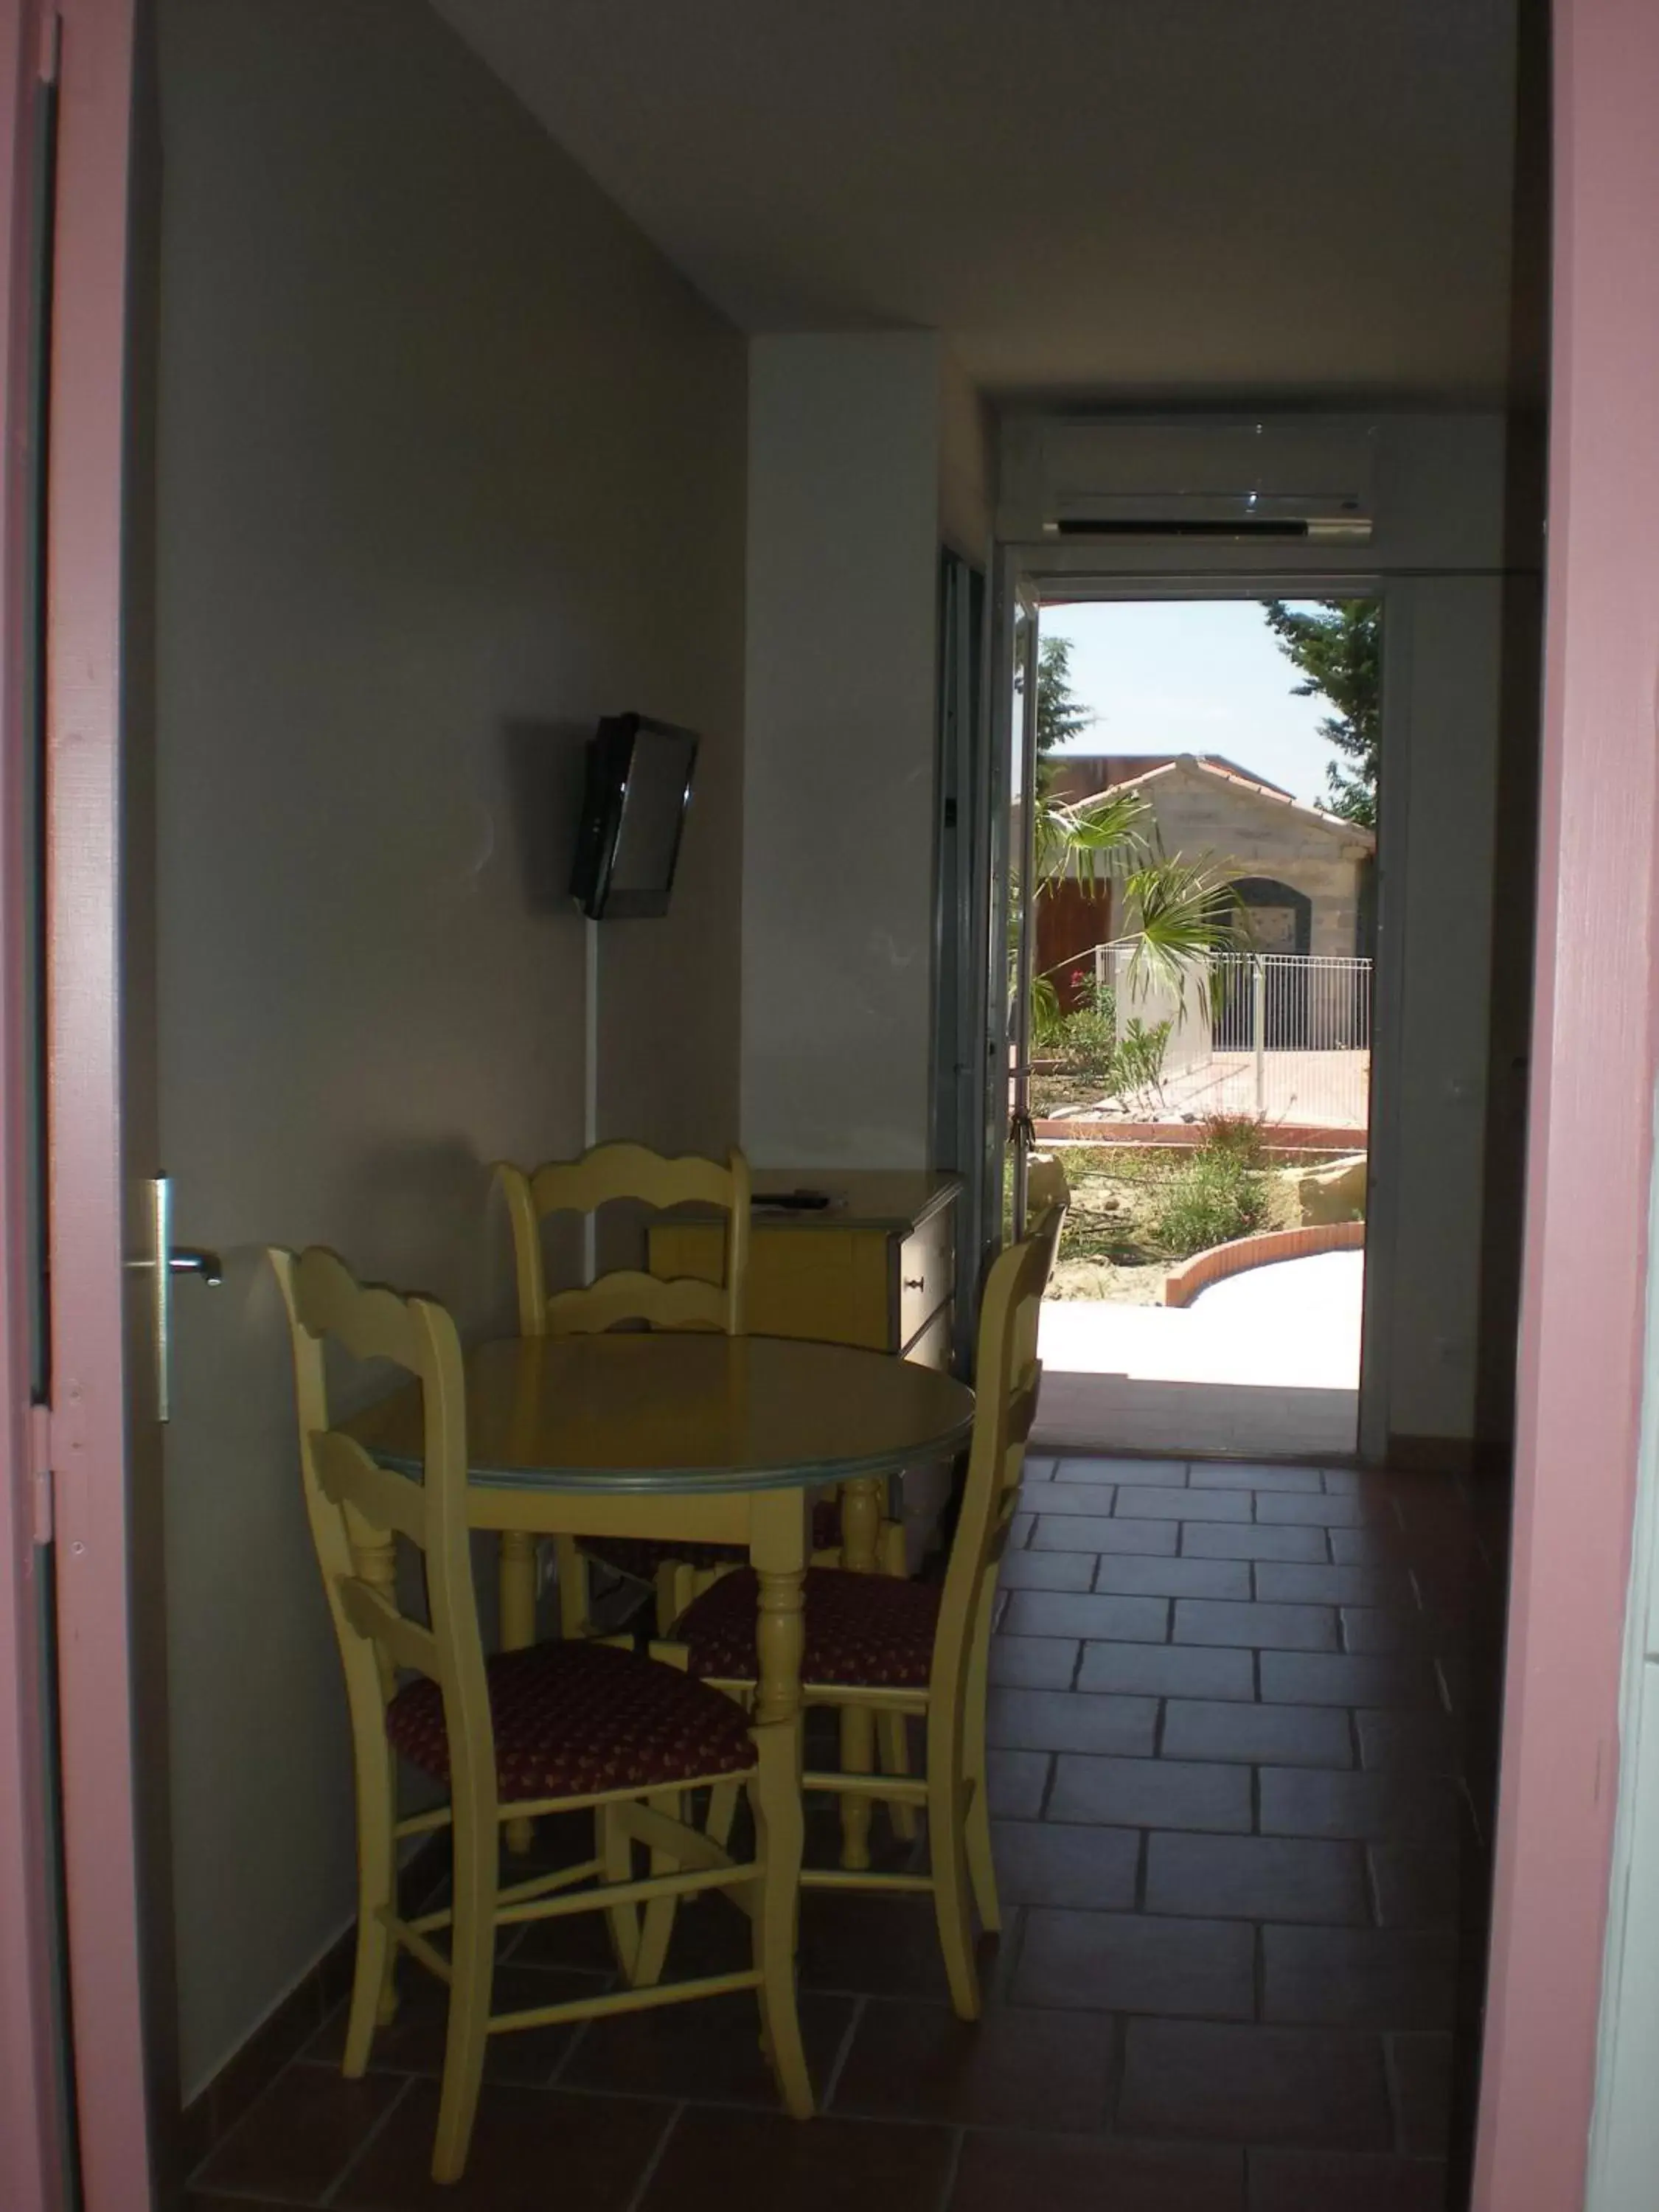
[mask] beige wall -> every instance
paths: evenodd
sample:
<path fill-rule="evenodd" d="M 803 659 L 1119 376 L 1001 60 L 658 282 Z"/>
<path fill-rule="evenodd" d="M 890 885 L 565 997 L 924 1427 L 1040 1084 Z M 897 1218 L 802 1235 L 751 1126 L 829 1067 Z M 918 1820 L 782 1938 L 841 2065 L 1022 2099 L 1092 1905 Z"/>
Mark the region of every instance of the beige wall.
<path fill-rule="evenodd" d="M 175 1862 L 185 2088 L 210 2076 L 350 1916 L 353 1820 L 342 1692 L 299 1502 L 286 1352 L 263 1244 L 327 1239 L 366 1272 L 435 1291 L 475 1329 L 508 1312 L 504 1224 L 489 1204 L 486 1162 L 573 1149 L 581 1140 L 582 926 L 563 896 L 559 848 L 527 877 L 521 841 L 567 818 L 580 740 L 599 712 L 637 706 L 707 733 L 672 917 L 605 929 L 602 1124 L 672 1144 L 724 1146 L 737 1130 L 745 368 L 743 346 L 423 6 L 392 0 L 161 0 L 163 176 L 158 489 L 161 1115 L 181 1238 L 223 1251 L 225 1287 L 182 1291 L 167 1490 Z"/>
<path fill-rule="evenodd" d="M 751 346 L 743 953 L 743 1139 L 757 1164 L 795 1168 L 921 1166 L 929 1145 L 941 391 L 939 339 L 928 332 L 765 336 Z"/>

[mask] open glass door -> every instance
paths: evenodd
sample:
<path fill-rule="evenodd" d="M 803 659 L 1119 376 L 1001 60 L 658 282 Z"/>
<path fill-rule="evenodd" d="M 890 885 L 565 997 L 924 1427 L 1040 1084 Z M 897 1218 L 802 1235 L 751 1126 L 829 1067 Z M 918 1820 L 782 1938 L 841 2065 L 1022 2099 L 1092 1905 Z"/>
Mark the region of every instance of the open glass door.
<path fill-rule="evenodd" d="M 1027 1220 L 1030 1163 L 1035 1139 L 1030 1097 L 1033 991 L 1036 963 L 1034 897 L 1036 836 L 1036 795 L 1040 611 L 1036 598 L 1022 590 L 1017 603 L 1014 665 L 1018 694 L 1015 712 L 1011 715 L 1012 849 L 1008 878 L 1007 930 L 1009 980 L 1006 1024 L 1008 1076 L 1007 1173 L 1010 1236 L 1017 1239 L 1024 1235 Z"/>

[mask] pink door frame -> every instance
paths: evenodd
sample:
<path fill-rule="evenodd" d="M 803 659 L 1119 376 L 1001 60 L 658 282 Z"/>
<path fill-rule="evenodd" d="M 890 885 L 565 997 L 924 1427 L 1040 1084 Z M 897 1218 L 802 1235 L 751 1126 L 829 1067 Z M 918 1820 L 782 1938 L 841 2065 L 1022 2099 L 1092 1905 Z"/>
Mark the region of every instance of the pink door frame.
<path fill-rule="evenodd" d="M 1569 2212 L 1582 2202 L 1617 1766 L 1618 1695 L 1642 1371 L 1641 1314 L 1654 1077 L 1659 834 L 1659 268 L 1646 246 L 1659 196 L 1659 149 L 1644 95 L 1659 76 L 1659 13 L 1648 0 L 1556 0 L 1556 293 L 1543 843 L 1513 1595 L 1489 2008 L 1475 2191 L 1476 2212 Z M 120 428 L 131 0 L 60 0 L 65 33 L 52 495 L 53 1217 L 62 1676 L 75 2039 L 88 2212 L 137 2212 L 149 2203 L 136 1905 L 122 1412 L 118 921 Z M 0 1777 L 37 1786 L 24 1756 L 35 1692 L 21 1639 L 23 1540 L 14 1483 L 0 1534 Z M 0 1820 L 0 2028 L 39 2034 L 40 1961 L 9 1948 L 16 1913 L 38 1899 L 40 1825 Z M 9 1224 L 18 1162 L 15 890 L 8 886 L 0 1053 L 0 1170 Z M 16 1364 L 20 1256 L 9 1235 L 0 1282 L 0 1410 L 13 1468 L 27 1467 L 27 1412 Z M 50 2130 L 28 2102 L 46 2094 L 38 2039 L 0 2081 L 44 2160 Z M 5 229 L 9 409 L 16 403 L 15 222 Z M 0 113 L 15 119 L 16 82 L 0 57 Z M 0 27 L 14 56 L 21 0 L 5 0 Z M 52 2203 L 42 2185 L 8 2197 L 23 2212 Z M 8 724 L 7 840 L 16 833 Z M 9 613 L 15 564 L 2 572 Z"/>
<path fill-rule="evenodd" d="M 52 1407 L 49 1450 L 54 1475 L 60 1765 L 69 1984 L 81 2179 L 87 2212 L 149 2212 L 151 2189 L 142 1996 L 131 1644 L 124 1317 L 120 902 L 122 583 L 131 108 L 134 81 L 134 0 L 58 0 L 58 108 L 47 532 L 46 732 L 48 1211 L 52 1254 Z"/>
<path fill-rule="evenodd" d="M 1511 1606 L 1490 1983 L 1474 2203 L 1478 2212 L 1570 2212 L 1583 2203 L 1619 1760 L 1618 1719 L 1640 1413 L 1659 963 L 1659 263 L 1651 236 L 1659 210 L 1659 143 L 1650 100 L 1659 73 L 1659 11 L 1650 0 L 1555 0 L 1554 295 L 1542 842 Z"/>
<path fill-rule="evenodd" d="M 55 1906 L 47 1845 L 48 1705 L 37 1631 L 46 1553 L 36 1545 L 30 1401 L 31 1255 L 26 1237 L 9 1233 L 0 1251 L 0 1450 L 11 1475 L 0 1500 L 0 2202 L 21 2212 L 60 2212 L 64 2204 L 50 1936 Z M 0 127 L 7 135 L 0 167 L 0 313 L 3 313 L 3 386 L 0 388 L 0 1217 L 9 1226 L 25 1221 L 29 1175 L 29 1030 L 35 1016 L 27 961 L 29 824 L 26 670 L 30 653 L 25 582 L 33 519 L 29 506 L 28 398 L 37 333 L 31 260 L 42 21 L 33 0 L 15 0 L 0 12 Z"/>

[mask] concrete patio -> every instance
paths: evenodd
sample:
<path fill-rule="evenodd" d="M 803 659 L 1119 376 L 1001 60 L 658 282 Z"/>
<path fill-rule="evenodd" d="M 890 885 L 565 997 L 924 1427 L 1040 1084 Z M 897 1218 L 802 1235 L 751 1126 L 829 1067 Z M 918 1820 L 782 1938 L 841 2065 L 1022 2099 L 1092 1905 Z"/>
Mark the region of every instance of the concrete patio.
<path fill-rule="evenodd" d="M 1356 1432 L 1364 1254 L 1337 1251 L 1254 1269 L 1212 1286 L 1186 1310 L 1073 1301 L 1044 1301 L 1039 1343 L 1045 1370 L 1038 1432 L 1050 1449 L 1115 1446 L 1147 1450 L 1310 1454 L 1351 1452 Z"/>

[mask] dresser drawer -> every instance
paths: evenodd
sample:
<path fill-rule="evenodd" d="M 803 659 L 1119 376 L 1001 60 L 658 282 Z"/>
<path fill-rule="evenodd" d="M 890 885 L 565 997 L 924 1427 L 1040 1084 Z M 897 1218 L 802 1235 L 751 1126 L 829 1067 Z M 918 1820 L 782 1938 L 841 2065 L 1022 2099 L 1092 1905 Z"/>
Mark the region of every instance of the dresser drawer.
<path fill-rule="evenodd" d="M 954 1207 L 941 1206 L 897 1247 L 895 1345 L 900 1349 L 908 1346 L 953 1294 L 955 1277 Z"/>

